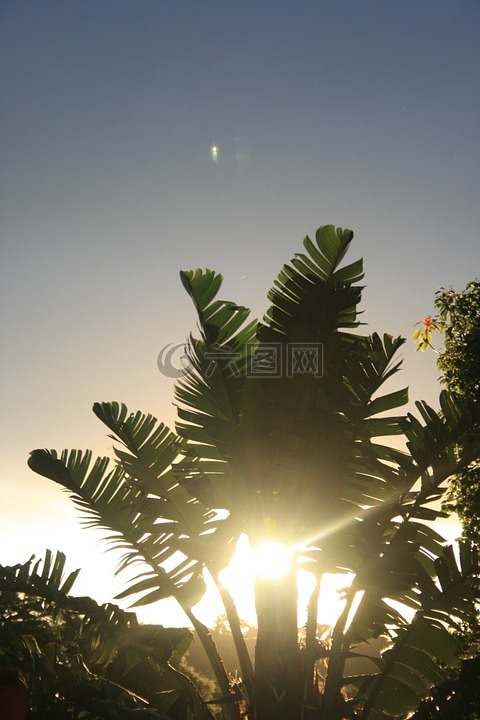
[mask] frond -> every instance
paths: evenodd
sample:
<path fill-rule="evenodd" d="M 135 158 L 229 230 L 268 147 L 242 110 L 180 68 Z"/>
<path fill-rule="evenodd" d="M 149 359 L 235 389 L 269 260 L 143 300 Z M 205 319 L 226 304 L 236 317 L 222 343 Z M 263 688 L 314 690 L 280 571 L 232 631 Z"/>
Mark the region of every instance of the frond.
<path fill-rule="evenodd" d="M 211 507 L 229 508 L 231 504 L 232 480 L 229 464 L 235 461 L 238 451 L 238 427 L 243 387 L 246 379 L 249 358 L 256 344 L 256 322 L 246 323 L 249 313 L 247 309 L 228 301 L 215 300 L 223 279 L 211 270 L 181 272 L 182 283 L 194 302 L 198 315 L 201 339 L 190 338 L 187 350 L 190 366 L 176 386 L 175 393 L 179 405 L 177 431 L 188 443 L 181 448 L 186 457 L 176 465 L 175 471 L 179 480 L 193 496 L 201 500 Z"/>
<path fill-rule="evenodd" d="M 362 288 L 354 285 L 363 278 L 363 267 L 361 259 L 339 270 L 339 266 L 348 250 L 353 237 L 353 232 L 329 225 L 318 228 L 316 235 L 316 244 L 307 236 L 304 240 L 305 253 L 296 254 L 289 265 L 285 264 L 268 296 L 272 304 L 265 317 L 265 327 L 274 332 L 265 332 L 259 337 L 263 341 L 271 341 L 275 335 L 284 336 L 291 341 L 315 342 L 324 340 L 326 336 L 340 328 L 353 328 L 358 326 L 357 315 L 357 306 L 360 301 Z"/>
<path fill-rule="evenodd" d="M 411 501 L 404 504 L 410 518 L 424 517 L 429 509 L 426 505 L 444 496 L 446 489 L 446 481 L 480 457 L 480 440 L 474 430 L 480 420 L 480 411 L 478 407 L 461 404 L 452 394 L 444 390 L 440 396 L 441 412 L 437 413 L 424 402 L 415 404 L 421 416 L 421 421 L 410 413 L 403 424 L 409 453 L 400 459 L 400 466 L 405 476 L 407 485 L 413 488 L 416 482 L 420 481 L 421 489 L 411 495 Z M 436 512 L 432 519 L 444 513 Z"/>
<path fill-rule="evenodd" d="M 58 550 L 54 556 L 51 551 L 47 549 L 44 558 L 36 560 L 34 555 L 25 563 L 12 566 L 0 566 L 0 591 L 6 591 L 34 595 L 49 600 L 61 595 L 68 595 L 80 571 L 78 569 L 66 575 L 65 570 L 66 556 Z"/>
<path fill-rule="evenodd" d="M 179 656 L 184 653 L 192 639 L 192 633 L 186 628 L 165 628 L 161 626 L 140 626 L 134 613 L 126 611 L 111 603 L 99 604 L 90 597 L 76 597 L 68 595 L 79 570 L 65 576 L 65 555 L 57 551 L 55 556 L 47 549 L 44 558 L 35 561 L 34 557 L 25 563 L 12 566 L 0 566 L 0 592 L 20 593 L 40 598 L 48 603 L 46 612 L 66 611 L 65 622 L 69 627 L 71 635 L 74 627 L 78 627 L 85 660 L 97 666 L 107 666 L 117 656 L 119 651 L 125 653 L 128 658 L 129 669 L 135 664 L 150 657 L 166 668 L 166 662 L 175 651 Z M 32 637 L 32 641 L 24 647 L 41 654 L 41 650 Z M 73 624 L 78 619 L 78 625 Z"/>
<path fill-rule="evenodd" d="M 458 667 L 465 645 L 459 636 L 453 636 L 452 631 L 458 629 L 458 622 L 471 618 L 475 615 L 475 604 L 480 598 L 480 567 L 476 550 L 469 544 L 463 543 L 460 547 L 460 558 L 456 559 L 451 547 L 446 547 L 435 562 L 439 583 L 435 583 L 428 577 L 419 575 L 418 596 L 420 607 L 411 623 L 404 622 L 396 628 L 390 649 L 383 653 L 379 674 L 362 684 L 353 702 L 363 705 L 362 720 L 368 718 L 370 711 L 375 710 L 397 717 L 416 709 L 422 699 L 429 695 L 431 688 L 444 678 L 443 667 Z"/>
<path fill-rule="evenodd" d="M 114 434 L 109 437 L 115 441 L 120 442 L 127 451 L 115 449 L 115 453 L 125 471 L 133 477 L 145 491 L 159 497 L 165 497 L 168 492 L 170 485 L 162 480 L 164 474 L 168 472 L 180 449 L 180 443 L 177 437 L 164 424 L 160 422 L 152 415 L 139 412 L 130 413 L 125 405 L 114 402 L 94 403 L 93 412 Z"/>
<path fill-rule="evenodd" d="M 187 452 L 185 441 L 179 439 L 152 415 L 144 415 L 139 412 L 129 414 L 126 406 L 115 403 L 95 403 L 94 412 L 114 433 L 112 439 L 121 442 L 126 449 L 114 448 L 119 463 L 127 474 L 131 483 L 140 488 L 146 494 L 137 509 L 155 518 L 156 528 L 170 534 L 169 544 L 186 556 L 208 564 L 213 563 L 218 570 L 230 562 L 235 546 L 234 539 L 236 534 L 230 519 L 221 519 L 216 512 L 208 508 L 179 483 L 171 465 L 179 452 Z"/>
<path fill-rule="evenodd" d="M 32 470 L 58 483 L 67 490 L 84 516 L 86 525 L 108 531 L 106 539 L 111 547 L 121 549 L 123 556 L 117 572 L 138 564 L 143 568 L 141 574 L 131 582 L 128 590 L 119 597 L 136 593 L 145 593 L 136 604 L 148 602 L 171 596 L 181 600 L 182 606 L 195 604 L 203 594 L 205 588 L 202 573 L 202 563 L 197 560 L 185 561 L 175 546 L 175 537 L 171 522 L 165 530 L 157 519 L 167 516 L 176 527 L 178 518 L 169 516 L 165 509 L 170 507 L 168 500 L 157 498 L 158 512 L 141 512 L 144 504 L 151 508 L 148 495 L 120 465 L 110 468 L 108 458 L 98 458 L 93 464 L 91 451 L 62 451 L 60 458 L 55 451 L 37 450 L 30 453 L 29 464 Z M 163 566 L 169 562 L 168 573 Z M 171 475 L 172 485 L 177 484 Z"/>

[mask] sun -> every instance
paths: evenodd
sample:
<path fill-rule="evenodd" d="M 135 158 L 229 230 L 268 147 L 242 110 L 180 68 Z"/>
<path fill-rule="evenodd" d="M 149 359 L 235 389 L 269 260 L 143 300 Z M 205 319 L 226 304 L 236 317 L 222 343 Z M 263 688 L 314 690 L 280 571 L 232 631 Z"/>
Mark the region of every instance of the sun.
<path fill-rule="evenodd" d="M 256 625 L 256 616 L 254 598 L 254 576 L 273 579 L 282 577 L 286 572 L 293 549 L 274 542 L 263 543 L 255 548 L 251 547 L 246 536 L 244 534 L 239 540 L 235 554 L 229 566 L 220 573 L 221 581 L 229 591 L 234 599 L 241 618 Z M 344 603 L 342 590 L 351 583 L 351 578 L 345 575 L 325 574 L 322 579 L 318 617 L 318 622 L 322 624 L 333 625 L 341 613 Z M 298 572 L 298 606 L 299 628 L 305 623 L 308 603 L 316 582 L 311 573 L 301 569 Z M 207 610 L 208 601 L 206 597 L 199 606 Z M 223 611 L 219 608 L 217 614 Z"/>
<path fill-rule="evenodd" d="M 273 579 L 283 577 L 287 571 L 291 554 L 291 550 L 284 545 L 274 542 L 264 542 L 252 550 L 252 568 L 255 576 L 260 577 Z"/>

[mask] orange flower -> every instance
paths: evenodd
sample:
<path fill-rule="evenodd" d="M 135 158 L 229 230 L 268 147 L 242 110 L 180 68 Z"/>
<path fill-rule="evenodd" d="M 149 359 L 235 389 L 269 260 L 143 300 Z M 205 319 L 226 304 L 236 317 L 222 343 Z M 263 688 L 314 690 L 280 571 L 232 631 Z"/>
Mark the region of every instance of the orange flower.
<path fill-rule="evenodd" d="M 416 349 L 423 352 L 430 347 L 435 350 L 433 347 L 431 342 L 432 338 L 432 332 L 437 331 L 441 333 L 443 332 L 443 325 L 429 316 L 425 316 L 422 321 L 417 322 L 415 325 L 422 325 L 424 329 L 418 328 L 413 332 L 414 342 L 420 342 Z"/>
<path fill-rule="evenodd" d="M 427 316 L 421 321 L 424 327 L 426 332 L 431 332 L 436 329 L 436 323 L 432 321 L 432 320 L 431 316 Z"/>

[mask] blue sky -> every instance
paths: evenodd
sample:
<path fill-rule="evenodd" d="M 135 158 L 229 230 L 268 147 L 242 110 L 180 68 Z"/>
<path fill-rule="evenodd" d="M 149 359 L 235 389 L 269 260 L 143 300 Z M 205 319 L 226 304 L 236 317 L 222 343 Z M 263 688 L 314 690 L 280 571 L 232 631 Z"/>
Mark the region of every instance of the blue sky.
<path fill-rule="evenodd" d="M 260 316 L 266 308 L 266 294 L 277 272 L 318 225 L 332 223 L 356 231 L 350 257 L 365 259 L 364 319 L 373 330 L 407 336 L 404 369 L 395 386 L 411 385 L 411 396 L 435 403 L 438 387 L 434 357 L 413 352 L 412 325 L 433 309 L 434 292 L 443 285 L 460 289 L 479 272 L 479 55 L 480 5 L 474 0 L 314 0 L 86 0 L 4 0 L 1 9 L 1 262 L 2 465 L 0 471 L 1 561 L 15 562 L 47 546 L 65 548 L 74 566 L 110 568 L 91 534 L 79 533 L 72 509 L 59 489 L 26 469 L 27 452 L 36 447 L 90 447 L 98 453 L 109 453 L 110 442 L 89 409 L 95 400 L 119 400 L 174 424 L 172 380 L 159 375 L 156 355 L 168 342 L 182 342 L 196 319 L 177 276 L 180 269 L 210 266 L 226 275 L 223 296 L 249 306 Z M 218 163 L 212 161 L 210 149 L 219 146 Z"/>

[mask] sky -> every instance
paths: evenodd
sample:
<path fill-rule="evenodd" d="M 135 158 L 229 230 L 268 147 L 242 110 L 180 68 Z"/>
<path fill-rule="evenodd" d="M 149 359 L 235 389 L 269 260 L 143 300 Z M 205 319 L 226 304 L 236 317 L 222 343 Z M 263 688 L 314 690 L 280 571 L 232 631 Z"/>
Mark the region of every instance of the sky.
<path fill-rule="evenodd" d="M 168 343 L 181 344 L 195 324 L 195 313 L 179 279 L 179 270 L 210 266 L 226 276 L 221 296 L 252 308 L 255 317 L 267 309 L 266 294 L 279 270 L 320 225 L 333 224 L 355 230 L 349 260 L 364 257 L 366 276 L 363 307 L 367 330 L 405 335 L 404 368 L 391 389 L 410 385 L 412 400 L 423 398 L 436 407 L 439 387 L 434 353 L 416 354 L 411 337 L 414 323 L 434 311 L 434 294 L 441 286 L 459 289 L 479 275 L 479 118 L 480 4 L 473 0 L 162 0 L 2 0 L 0 12 L 1 167 L 0 171 L 1 301 L 0 563 L 21 562 L 49 547 L 66 551 L 70 568 L 83 567 L 76 591 L 105 601 L 123 585 L 112 577 L 112 561 L 94 532 L 81 530 L 72 504 L 57 485 L 28 471 L 26 459 L 33 448 L 90 448 L 97 454 L 110 454 L 111 442 L 90 409 L 95 401 L 118 400 L 174 425 L 173 380 L 158 372 L 157 355 Z"/>

